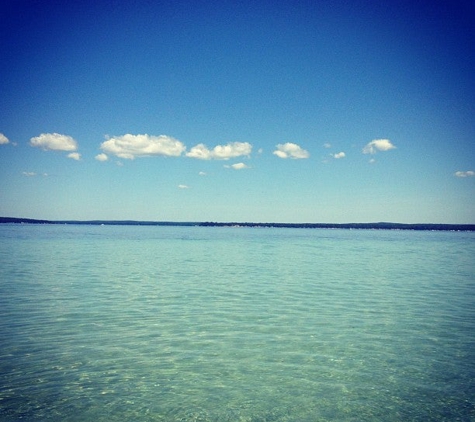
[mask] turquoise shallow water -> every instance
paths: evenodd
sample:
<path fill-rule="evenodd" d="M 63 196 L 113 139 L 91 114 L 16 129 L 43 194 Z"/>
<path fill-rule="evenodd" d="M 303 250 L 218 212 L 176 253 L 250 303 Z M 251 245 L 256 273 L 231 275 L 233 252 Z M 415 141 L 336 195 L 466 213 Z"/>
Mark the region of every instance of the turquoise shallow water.
<path fill-rule="evenodd" d="M 43 225 L 4 225 L 0 227 L 0 420 L 9 421 L 338 421 L 475 421 L 475 233 L 354 230 Z"/>

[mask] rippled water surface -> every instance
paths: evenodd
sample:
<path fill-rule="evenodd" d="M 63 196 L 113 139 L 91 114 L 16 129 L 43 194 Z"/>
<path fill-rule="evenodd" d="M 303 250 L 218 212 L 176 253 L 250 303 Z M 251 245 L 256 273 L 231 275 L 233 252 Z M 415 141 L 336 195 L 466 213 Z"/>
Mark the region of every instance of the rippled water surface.
<path fill-rule="evenodd" d="M 5 421 L 393 421 L 475 421 L 475 233 L 354 230 L 46 225 L 1 225 L 0 230 L 0 420 Z"/>

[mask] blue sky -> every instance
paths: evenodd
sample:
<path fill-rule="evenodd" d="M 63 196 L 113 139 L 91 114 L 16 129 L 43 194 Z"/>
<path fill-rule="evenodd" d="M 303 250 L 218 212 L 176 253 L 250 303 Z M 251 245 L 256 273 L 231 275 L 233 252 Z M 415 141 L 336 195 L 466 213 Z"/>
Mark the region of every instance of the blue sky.
<path fill-rule="evenodd" d="M 183 221 L 338 222 L 475 223 L 475 54 L 475 7 L 472 1 L 268 1 L 16 1 L 0 5 L 0 99 L 0 215 L 52 219 L 119 219 Z"/>

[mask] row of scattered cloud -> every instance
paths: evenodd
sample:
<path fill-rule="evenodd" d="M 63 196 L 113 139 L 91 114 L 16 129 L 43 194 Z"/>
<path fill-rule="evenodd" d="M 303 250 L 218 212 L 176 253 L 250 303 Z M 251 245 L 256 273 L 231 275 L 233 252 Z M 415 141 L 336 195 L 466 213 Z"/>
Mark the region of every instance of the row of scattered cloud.
<path fill-rule="evenodd" d="M 109 137 L 99 145 L 103 152 L 96 155 L 95 159 L 99 161 L 107 161 L 111 155 L 119 158 L 132 160 L 139 157 L 158 156 L 178 157 L 183 155 L 190 158 L 205 160 L 227 160 L 239 157 L 250 157 L 252 150 L 252 145 L 247 142 L 233 142 L 223 145 L 218 145 L 211 149 L 201 142 L 188 151 L 184 143 L 172 137 L 165 135 L 154 136 L 146 134 L 133 135 L 127 134 L 121 136 Z M 76 140 L 70 136 L 56 133 L 44 133 L 30 139 L 30 146 L 40 148 L 46 151 L 59 151 L 68 152 L 67 157 L 79 161 L 81 157 Z M 282 159 L 306 159 L 310 157 L 310 153 L 295 143 L 277 144 L 273 154 Z M 376 139 L 366 144 L 362 150 L 363 154 L 373 155 L 379 152 L 384 152 L 397 148 L 389 139 Z M 453 174 L 459 178 L 475 177 L 475 171 L 458 171 Z M 240 162 L 224 167 L 239 170 L 250 168 L 244 163 Z M 341 159 L 347 157 L 344 151 L 329 155 L 335 159 Z M 11 143 L 9 139 L 2 133 L 0 133 L 0 145 Z M 324 148 L 331 148 L 331 143 L 324 143 Z M 35 176 L 35 173 L 23 172 L 27 176 Z M 375 162 L 374 157 L 369 162 Z"/>
<path fill-rule="evenodd" d="M 139 157 L 158 156 L 178 157 L 184 154 L 186 157 L 204 160 L 227 160 L 239 157 L 250 157 L 252 150 L 252 145 L 247 142 L 233 142 L 223 145 L 218 145 L 211 149 L 201 142 L 187 151 L 186 147 L 181 141 L 166 135 L 153 136 L 146 134 L 133 135 L 126 134 L 121 136 L 110 137 L 100 144 L 100 148 L 103 152 L 94 157 L 99 161 L 107 161 L 110 156 L 115 156 L 119 158 L 132 160 Z M 29 143 L 32 147 L 36 147 L 48 151 L 60 151 L 69 152 L 68 157 L 77 160 L 81 160 L 81 155 L 78 151 L 78 144 L 71 136 L 55 133 L 44 133 L 36 137 L 31 138 Z M 311 156 L 308 152 L 296 144 L 292 143 L 278 144 L 274 154 L 281 158 L 302 159 Z M 4 135 L 0 133 L 0 144 L 7 144 L 10 140 Z M 242 162 L 229 166 L 236 169 L 247 168 Z"/>
<path fill-rule="evenodd" d="M 109 137 L 99 145 L 102 152 L 95 157 L 99 161 L 106 161 L 110 155 L 125 159 L 132 159 L 149 156 L 164 156 L 177 157 L 183 154 L 187 157 L 204 160 L 228 160 L 232 158 L 245 156 L 249 157 L 252 151 L 252 145 L 247 142 L 232 142 L 225 145 L 218 145 L 210 150 L 203 142 L 193 147 L 188 151 L 185 145 L 180 141 L 172 137 L 165 135 L 154 136 L 146 134 L 133 135 L 127 134 L 121 136 Z M 77 160 L 81 158 L 77 143 L 71 136 L 55 133 L 45 133 L 30 139 L 30 145 L 45 150 L 69 152 L 68 157 Z M 282 159 L 305 159 L 310 157 L 310 153 L 297 144 L 289 142 L 282 144 L 277 144 L 273 154 Z M 363 149 L 363 154 L 374 154 L 379 151 L 386 151 L 396 148 L 387 138 L 370 141 Z M 0 144 L 9 143 L 8 137 L 0 133 Z M 346 157 L 344 151 L 331 155 L 337 159 Z M 331 144 L 326 143 L 323 147 L 330 148 Z"/>
<path fill-rule="evenodd" d="M 247 142 L 234 142 L 223 145 L 218 145 L 211 149 L 201 143 L 193 147 L 187 153 L 185 145 L 181 142 L 171 137 L 164 135 L 156 136 L 127 134 L 119 137 L 110 138 L 103 142 L 100 147 L 104 152 L 95 156 L 98 161 L 107 161 L 108 155 L 114 155 L 120 158 L 129 159 L 133 159 L 137 157 L 157 155 L 168 156 L 179 156 L 183 154 L 188 157 L 205 160 L 226 160 L 233 158 L 244 156 L 249 157 L 252 151 L 252 145 Z M 310 157 L 310 153 L 297 144 L 288 142 L 283 144 L 276 144 L 276 150 L 272 153 L 281 159 L 305 159 Z M 381 151 L 386 151 L 397 148 L 388 139 L 378 139 L 370 142 L 363 148 L 362 153 L 373 155 Z M 347 155 L 342 151 L 331 155 L 334 159 L 341 159 Z M 247 167 L 243 163 L 239 163 L 236 167 L 241 168 Z M 325 143 L 324 148 L 330 148 L 331 144 Z"/>

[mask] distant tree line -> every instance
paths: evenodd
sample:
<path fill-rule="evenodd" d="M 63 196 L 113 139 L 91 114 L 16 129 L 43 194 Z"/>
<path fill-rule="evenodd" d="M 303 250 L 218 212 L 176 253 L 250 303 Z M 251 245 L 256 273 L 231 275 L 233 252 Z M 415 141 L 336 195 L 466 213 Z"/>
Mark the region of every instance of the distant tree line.
<path fill-rule="evenodd" d="M 382 222 L 372 223 L 264 223 L 242 222 L 181 222 L 159 221 L 110 220 L 92 220 L 88 221 L 68 220 L 46 220 L 22 218 L 4 217 L 0 217 L 0 223 L 31 224 L 65 224 L 88 225 L 124 225 L 155 226 L 189 226 L 212 227 L 245 227 L 268 228 L 279 228 L 328 229 L 369 229 L 392 230 L 415 230 L 438 231 L 475 231 L 475 225 L 469 224 L 413 224 Z"/>
<path fill-rule="evenodd" d="M 213 227 L 246 227 L 291 228 L 302 228 L 311 229 L 320 228 L 331 229 L 371 229 L 394 230 L 420 230 L 453 231 L 475 231 L 475 225 L 463 224 L 429 224 L 431 223 L 417 224 L 393 223 L 388 222 L 368 223 L 258 223 L 246 222 L 242 223 L 210 222 L 199 223 L 200 226 Z"/>

